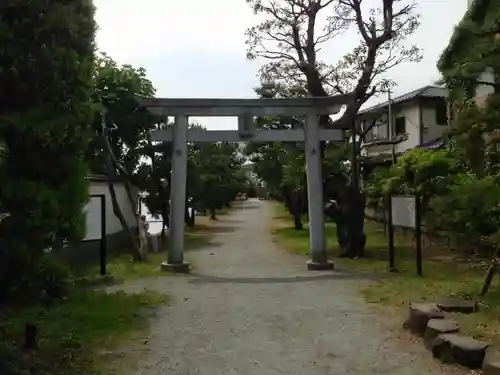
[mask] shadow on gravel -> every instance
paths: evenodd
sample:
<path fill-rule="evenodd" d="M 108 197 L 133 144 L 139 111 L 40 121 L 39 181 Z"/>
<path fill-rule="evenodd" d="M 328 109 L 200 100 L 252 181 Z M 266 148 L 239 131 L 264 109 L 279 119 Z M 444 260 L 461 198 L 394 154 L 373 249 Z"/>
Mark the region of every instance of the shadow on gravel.
<path fill-rule="evenodd" d="M 230 233 L 235 231 L 237 229 L 235 226 L 215 225 L 214 226 L 210 228 L 210 232 L 214 234 Z"/>
<path fill-rule="evenodd" d="M 187 254 L 187 252 L 195 252 L 201 250 L 205 250 L 215 248 L 221 248 L 223 245 L 223 243 L 218 241 L 211 241 L 209 242 L 208 242 L 198 246 L 187 246 L 185 250 Z"/>
<path fill-rule="evenodd" d="M 196 273 L 191 273 L 189 279 L 190 283 L 204 284 L 215 283 L 227 283 L 250 284 L 257 284 L 261 283 L 264 284 L 293 283 L 312 282 L 322 280 L 337 280 L 341 279 L 348 280 L 369 280 L 373 278 L 371 276 L 358 273 L 336 273 L 311 276 L 281 277 L 283 278 L 238 278 L 222 277 L 198 274 Z"/>
<path fill-rule="evenodd" d="M 219 222 L 224 224 L 231 225 L 236 225 L 244 223 L 243 221 L 239 220 L 230 219 L 222 218 L 223 219 L 219 219 Z"/>
<path fill-rule="evenodd" d="M 241 202 L 233 207 L 239 210 L 252 209 L 257 209 L 261 207 L 261 203 L 260 205 L 259 202 Z"/>

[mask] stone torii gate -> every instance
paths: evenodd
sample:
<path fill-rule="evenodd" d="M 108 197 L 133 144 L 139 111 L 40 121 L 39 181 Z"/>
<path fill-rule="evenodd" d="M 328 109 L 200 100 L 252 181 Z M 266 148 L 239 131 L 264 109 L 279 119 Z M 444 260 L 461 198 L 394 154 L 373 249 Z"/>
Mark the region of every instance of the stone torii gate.
<path fill-rule="evenodd" d="M 331 97 L 315 98 L 255 99 L 179 99 L 138 97 L 139 104 L 155 115 L 176 117 L 173 129 L 153 131 L 150 138 L 154 141 L 173 141 L 170 225 L 169 231 L 170 243 L 167 261 L 162 264 L 162 268 L 182 272 L 190 272 L 189 264 L 184 261 L 184 238 L 188 148 L 186 142 L 215 142 L 219 141 L 234 142 L 305 142 L 310 240 L 310 259 L 307 263 L 307 270 L 330 270 L 335 267 L 327 257 L 324 226 L 324 205 L 320 148 L 320 141 L 343 141 L 343 133 L 341 129 L 320 129 L 318 116 L 338 113 L 342 107 L 351 100 L 351 95 L 340 95 Z M 272 130 L 255 130 L 253 116 L 290 116 L 305 117 L 304 129 Z M 215 116 L 220 117 L 225 116 L 238 117 L 238 130 L 227 130 L 209 131 L 197 129 L 188 129 L 189 116 Z"/>

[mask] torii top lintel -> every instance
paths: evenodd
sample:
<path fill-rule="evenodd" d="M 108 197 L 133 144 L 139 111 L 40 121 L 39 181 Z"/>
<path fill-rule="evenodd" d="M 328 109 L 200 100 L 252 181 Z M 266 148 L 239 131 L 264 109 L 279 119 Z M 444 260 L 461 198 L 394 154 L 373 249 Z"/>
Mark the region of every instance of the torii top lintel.
<path fill-rule="evenodd" d="M 152 114 L 172 116 L 180 115 L 193 116 L 276 116 L 301 116 L 310 113 L 314 113 L 320 115 L 336 114 L 340 111 L 343 105 L 350 103 L 352 96 L 351 94 L 345 94 L 325 97 L 290 98 L 268 99 L 229 99 L 189 98 L 160 98 L 146 97 L 137 95 L 136 98 L 140 105 L 147 108 Z"/>

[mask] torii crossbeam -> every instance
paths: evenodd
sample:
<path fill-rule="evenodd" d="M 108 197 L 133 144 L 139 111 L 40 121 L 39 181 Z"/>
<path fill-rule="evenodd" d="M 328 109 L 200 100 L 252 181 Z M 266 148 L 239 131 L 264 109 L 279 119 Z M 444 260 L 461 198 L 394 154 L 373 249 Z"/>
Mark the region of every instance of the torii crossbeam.
<path fill-rule="evenodd" d="M 343 105 L 350 103 L 351 95 L 340 95 L 331 97 L 313 98 L 261 99 L 170 99 L 138 97 L 139 104 L 149 110 L 152 114 L 176 117 L 173 129 L 153 131 L 151 137 L 153 141 L 166 141 L 173 142 L 171 190 L 170 225 L 169 231 L 170 243 L 167 261 L 162 264 L 162 268 L 182 272 L 190 272 L 189 264 L 184 261 L 184 242 L 187 166 L 188 151 L 187 142 L 215 142 L 219 141 L 236 142 L 271 142 L 275 141 L 288 142 L 305 142 L 310 240 L 310 259 L 307 263 L 308 270 L 330 270 L 334 268 L 333 263 L 327 257 L 324 226 L 324 206 L 320 152 L 320 141 L 343 141 L 344 137 L 342 129 L 320 129 L 318 116 L 338 113 Z M 233 116 L 238 117 L 238 130 L 222 131 L 208 131 L 196 129 L 188 129 L 189 116 Z M 290 116 L 305 117 L 304 129 L 274 130 L 259 130 L 254 128 L 253 116 Z"/>

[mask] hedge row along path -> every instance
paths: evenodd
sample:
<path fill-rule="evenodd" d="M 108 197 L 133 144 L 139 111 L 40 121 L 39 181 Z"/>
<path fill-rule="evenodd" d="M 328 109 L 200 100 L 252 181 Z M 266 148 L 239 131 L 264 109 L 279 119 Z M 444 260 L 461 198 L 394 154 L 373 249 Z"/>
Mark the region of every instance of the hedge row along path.
<path fill-rule="evenodd" d="M 358 290 L 367 280 L 356 274 L 336 272 L 308 272 L 305 268 L 305 258 L 286 253 L 274 244 L 268 226 L 274 209 L 269 202 L 250 200 L 239 205 L 232 213 L 221 218 L 215 229 L 216 235 L 209 246 L 189 252 L 188 256 L 195 268 L 192 275 L 138 280 L 119 287 L 129 291 L 148 288 L 173 295 L 173 302 L 159 311 L 152 319 L 150 336 L 144 342 L 137 363 L 129 364 L 129 375 L 189 375 L 194 374 L 257 375 L 382 374 L 386 375 L 457 374 L 466 372 L 455 368 L 443 367 L 429 357 L 422 345 L 411 342 L 402 330 L 398 320 L 377 315 L 359 298 Z"/>

